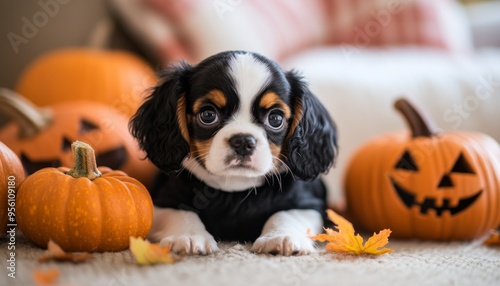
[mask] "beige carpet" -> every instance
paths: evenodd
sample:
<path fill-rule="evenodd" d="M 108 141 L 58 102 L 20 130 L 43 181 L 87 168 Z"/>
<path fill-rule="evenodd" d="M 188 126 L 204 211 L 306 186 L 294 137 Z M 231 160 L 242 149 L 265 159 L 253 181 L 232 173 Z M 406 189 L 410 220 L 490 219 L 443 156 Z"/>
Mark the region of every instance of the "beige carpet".
<path fill-rule="evenodd" d="M 36 269 L 47 269 L 55 267 L 62 273 L 56 285 L 125 285 L 248 285 L 326 285 L 330 286 L 347 285 L 416 285 L 420 286 L 429 285 L 472 285 L 476 286 L 489 285 L 500 285 L 500 247 L 484 247 L 480 242 L 464 243 L 446 243 L 390 240 L 389 246 L 395 252 L 377 257 L 359 257 L 326 253 L 322 251 L 307 256 L 293 257 L 284 257 L 268 255 L 257 255 L 249 252 L 250 245 L 231 243 L 220 244 L 221 251 L 213 255 L 197 257 L 187 257 L 176 264 L 140 267 L 136 265 L 130 252 L 93 254 L 94 259 L 83 264 L 59 263 L 38 263 L 37 258 L 45 251 L 32 245 L 19 235 L 16 241 L 16 279 L 7 277 L 6 260 L 10 252 L 5 238 L 1 239 L 0 285 L 33 285 L 32 272 Z"/>

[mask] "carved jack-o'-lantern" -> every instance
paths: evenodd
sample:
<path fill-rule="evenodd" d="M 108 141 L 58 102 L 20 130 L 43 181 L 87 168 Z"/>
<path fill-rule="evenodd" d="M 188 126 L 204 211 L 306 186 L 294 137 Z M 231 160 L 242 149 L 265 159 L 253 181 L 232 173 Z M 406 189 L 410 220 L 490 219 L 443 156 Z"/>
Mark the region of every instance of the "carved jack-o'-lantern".
<path fill-rule="evenodd" d="M 146 186 L 151 186 L 158 169 L 148 160 L 142 160 L 145 156 L 129 132 L 127 118 L 118 113 L 114 109 L 98 103 L 81 101 L 75 102 L 62 102 L 43 109 L 38 108 L 20 96 L 7 89 L 0 89 L 0 111 L 8 115 L 12 120 L 0 130 L 0 140 L 15 152 L 20 158 L 28 174 L 31 174 L 40 169 L 47 167 L 72 166 L 74 161 L 71 152 L 71 142 L 79 140 L 89 142 L 95 149 L 98 164 L 117 170 L 121 170 L 140 181 Z"/>
<path fill-rule="evenodd" d="M 385 228 L 391 228 L 393 236 L 403 238 L 417 238 L 437 240 L 467 240 L 477 238 L 500 224 L 500 147 L 496 141 L 484 134 L 468 132 L 451 132 L 439 133 L 434 131 L 431 126 L 417 110 L 405 100 L 398 100 L 395 107 L 404 114 L 410 125 L 413 134 L 398 132 L 379 137 L 365 144 L 355 155 L 348 168 L 346 178 L 346 195 L 349 212 L 359 224 L 368 230 L 375 231 Z"/>

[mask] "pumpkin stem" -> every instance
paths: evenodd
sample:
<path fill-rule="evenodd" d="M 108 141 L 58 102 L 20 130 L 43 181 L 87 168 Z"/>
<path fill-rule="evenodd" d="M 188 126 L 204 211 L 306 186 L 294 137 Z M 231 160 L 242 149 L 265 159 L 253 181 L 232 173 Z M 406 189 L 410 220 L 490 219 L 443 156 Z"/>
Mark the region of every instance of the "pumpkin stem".
<path fill-rule="evenodd" d="M 419 110 L 405 98 L 401 98 L 396 101 L 394 105 L 397 110 L 402 113 L 405 118 L 411 129 L 413 138 L 418 137 L 430 137 L 434 136 L 438 133 L 436 129 L 430 120 Z"/>
<path fill-rule="evenodd" d="M 98 178 L 103 174 L 98 170 L 96 162 L 95 153 L 93 149 L 89 144 L 80 141 L 76 141 L 71 144 L 72 151 L 74 158 L 74 167 L 65 173 L 75 178 L 85 177 L 91 180 Z"/>
<path fill-rule="evenodd" d="M 18 138 L 22 139 L 34 136 L 47 128 L 52 123 L 53 117 L 51 113 L 48 109 L 42 109 L 37 107 L 20 95 L 10 89 L 0 88 L 0 112 L 6 115 L 11 119 L 16 121 L 19 125 L 19 131 Z"/>

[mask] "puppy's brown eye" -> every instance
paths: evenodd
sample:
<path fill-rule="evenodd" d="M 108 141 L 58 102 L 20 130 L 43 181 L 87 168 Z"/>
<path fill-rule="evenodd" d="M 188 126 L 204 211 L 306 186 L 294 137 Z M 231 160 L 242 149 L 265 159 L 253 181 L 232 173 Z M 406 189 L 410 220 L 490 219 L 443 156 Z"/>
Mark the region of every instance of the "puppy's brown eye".
<path fill-rule="evenodd" d="M 207 126 L 211 126 L 217 124 L 219 119 L 217 112 L 212 106 L 207 106 L 200 111 L 198 115 L 198 119 L 201 124 Z"/>
<path fill-rule="evenodd" d="M 266 119 L 264 123 L 269 127 L 274 130 L 278 130 L 282 128 L 284 125 L 284 115 L 282 111 L 278 109 L 272 109 L 268 114 Z"/>

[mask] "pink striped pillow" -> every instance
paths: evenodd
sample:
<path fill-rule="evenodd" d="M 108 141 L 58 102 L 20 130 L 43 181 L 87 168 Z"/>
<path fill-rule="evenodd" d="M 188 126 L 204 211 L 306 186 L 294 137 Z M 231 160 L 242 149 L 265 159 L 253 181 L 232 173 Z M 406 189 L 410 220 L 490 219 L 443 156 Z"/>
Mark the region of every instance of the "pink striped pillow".
<path fill-rule="evenodd" d="M 325 2 L 327 6 L 329 31 L 327 40 L 329 43 L 354 45 L 359 47 L 370 46 L 405 45 L 417 45 L 434 47 L 457 51 L 464 51 L 471 48 L 471 41 L 467 26 L 467 22 L 458 4 L 453 0 L 375 0 L 371 1 L 361 0 L 331 0 Z"/>
<path fill-rule="evenodd" d="M 237 49 L 251 50 L 279 60 L 293 53 L 312 46 L 330 44 L 342 44 L 356 47 L 398 45 L 421 45 L 445 49 L 453 51 L 458 50 L 462 51 L 470 49 L 471 42 L 457 3 L 453 0 L 272 0 L 213 0 L 209 1 L 197 0 L 142 0 L 164 15 L 177 33 L 176 45 L 163 44 L 163 50 L 165 55 L 187 55 L 189 61 L 196 62 L 208 56 L 224 50 Z M 175 47 L 175 51 L 168 51 L 169 46 Z M 167 56 L 164 60 L 173 60 Z"/>

